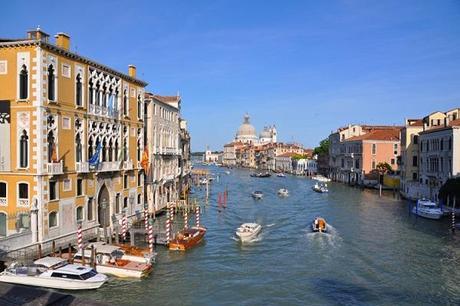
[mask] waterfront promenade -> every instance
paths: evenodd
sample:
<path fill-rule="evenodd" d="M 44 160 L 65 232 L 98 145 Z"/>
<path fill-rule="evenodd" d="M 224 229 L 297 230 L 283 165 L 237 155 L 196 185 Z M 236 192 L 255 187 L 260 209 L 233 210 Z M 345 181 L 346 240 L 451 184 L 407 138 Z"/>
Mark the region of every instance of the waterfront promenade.
<path fill-rule="evenodd" d="M 243 169 L 232 169 L 230 175 L 225 174 L 222 168 L 210 167 L 211 171 L 220 174 L 220 179 L 212 184 L 209 204 L 203 209 L 202 222 L 208 229 L 205 243 L 186 253 L 170 252 L 159 246 L 157 262 L 153 274 L 144 280 L 122 280 L 113 278 L 97 291 L 75 293 L 79 296 L 116 305 L 371 305 L 459 304 L 460 295 L 459 248 L 459 237 L 450 232 L 448 220 L 435 221 L 418 218 L 409 213 L 410 203 L 393 197 L 392 193 L 386 193 L 380 198 L 376 191 L 353 188 L 342 184 L 330 183 L 330 194 L 318 194 L 311 191 L 312 181 L 304 177 L 269 178 L 261 179 L 249 177 L 251 172 Z M 254 221 L 263 225 L 259 241 L 243 246 L 234 238 L 234 231 L 241 223 Z M 324 235 L 311 233 L 309 226 L 315 216 L 323 216 L 332 227 L 331 233 Z M 228 207 L 218 210 L 217 194 L 229 189 Z M 254 201 L 249 194 L 256 189 L 263 191 L 266 197 L 260 201 Z M 277 189 L 289 188 L 290 196 L 282 199 L 276 195 Z M 196 190 L 195 195 L 203 200 L 204 190 Z M 179 223 L 183 220 L 178 216 L 175 222 Z"/>

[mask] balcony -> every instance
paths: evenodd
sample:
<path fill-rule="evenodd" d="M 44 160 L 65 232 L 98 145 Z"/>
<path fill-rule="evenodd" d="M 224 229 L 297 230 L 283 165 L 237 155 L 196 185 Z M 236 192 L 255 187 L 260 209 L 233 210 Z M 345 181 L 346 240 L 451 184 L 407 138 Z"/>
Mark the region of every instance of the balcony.
<path fill-rule="evenodd" d="M 16 206 L 23 207 L 29 207 L 29 199 L 20 199 L 22 198 L 18 199 L 18 205 Z"/>
<path fill-rule="evenodd" d="M 98 167 L 98 170 L 101 171 L 105 172 L 106 171 L 119 171 L 120 169 L 120 163 L 116 161 L 114 162 L 101 162 Z"/>
<path fill-rule="evenodd" d="M 76 172 L 79 173 L 88 173 L 89 171 L 89 163 L 87 162 L 77 162 L 76 165 Z"/>
<path fill-rule="evenodd" d="M 0 206 L 7 206 L 7 198 L 3 197 L 0 197 Z"/>
<path fill-rule="evenodd" d="M 47 173 L 50 175 L 58 175 L 63 174 L 63 164 L 62 160 L 58 162 L 55 162 L 47 163 Z"/>
<path fill-rule="evenodd" d="M 124 161 L 123 164 L 123 169 L 126 170 L 132 170 L 133 168 L 133 161 L 131 160 L 127 160 L 129 161 Z"/>
<path fill-rule="evenodd" d="M 164 147 L 160 152 L 160 154 L 167 155 L 177 155 L 179 154 L 179 150 L 175 148 L 171 147 Z"/>

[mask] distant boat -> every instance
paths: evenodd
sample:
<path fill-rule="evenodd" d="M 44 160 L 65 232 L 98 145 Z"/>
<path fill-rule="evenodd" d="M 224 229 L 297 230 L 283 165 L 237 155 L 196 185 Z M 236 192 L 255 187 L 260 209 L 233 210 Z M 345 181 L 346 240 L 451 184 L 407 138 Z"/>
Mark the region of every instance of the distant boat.
<path fill-rule="evenodd" d="M 264 178 L 271 177 L 271 174 L 269 172 L 266 172 L 262 173 L 254 173 L 249 176 L 253 177 Z"/>
<path fill-rule="evenodd" d="M 261 230 L 262 226 L 258 224 L 254 223 L 243 223 L 237 230 L 235 234 L 240 238 L 241 242 L 244 242 L 252 240 L 256 237 Z"/>
<path fill-rule="evenodd" d="M 425 218 L 432 219 L 440 219 L 443 215 L 442 209 L 438 207 L 436 203 L 426 199 L 419 199 L 414 207 L 413 206 L 412 212 L 417 215 Z"/>
<path fill-rule="evenodd" d="M 285 197 L 289 195 L 289 191 L 287 189 L 283 188 L 282 188 L 278 190 L 278 195 L 282 197 Z"/>
<path fill-rule="evenodd" d="M 284 178 L 287 176 L 283 173 L 278 173 L 276 176 L 279 177 Z"/>
<path fill-rule="evenodd" d="M 312 179 L 317 181 L 320 182 L 327 183 L 325 182 L 329 182 L 332 180 L 329 178 L 327 178 L 321 175 L 315 175 L 317 176 L 313 176 Z"/>
<path fill-rule="evenodd" d="M 316 217 L 312 223 L 312 228 L 313 232 L 326 232 L 327 230 L 327 225 L 325 219 L 320 217 Z"/>
<path fill-rule="evenodd" d="M 263 193 L 260 191 L 255 191 L 252 193 L 252 197 L 257 200 L 262 199 L 263 197 Z"/>
<path fill-rule="evenodd" d="M 321 184 L 315 183 L 315 184 L 312 188 L 315 192 L 322 193 L 327 193 L 328 191 L 327 184 Z"/>

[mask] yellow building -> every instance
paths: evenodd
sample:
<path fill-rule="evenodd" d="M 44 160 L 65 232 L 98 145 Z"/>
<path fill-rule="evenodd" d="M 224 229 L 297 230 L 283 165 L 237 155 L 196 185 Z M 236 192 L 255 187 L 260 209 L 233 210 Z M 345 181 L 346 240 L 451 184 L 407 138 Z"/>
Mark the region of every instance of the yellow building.
<path fill-rule="evenodd" d="M 0 249 L 12 249 L 38 243 L 48 243 L 52 240 L 61 241 L 73 239 L 80 222 L 87 236 L 94 236 L 104 221 L 109 225 L 116 224 L 124 212 L 130 217 L 143 209 L 143 173 L 140 164 L 144 142 L 144 87 L 148 84 L 136 78 L 136 68 L 130 65 L 128 74 L 122 73 L 70 51 L 70 36 L 59 32 L 55 37 L 55 43 L 51 43 L 49 35 L 38 29 L 29 32 L 26 39 L 0 39 Z"/>

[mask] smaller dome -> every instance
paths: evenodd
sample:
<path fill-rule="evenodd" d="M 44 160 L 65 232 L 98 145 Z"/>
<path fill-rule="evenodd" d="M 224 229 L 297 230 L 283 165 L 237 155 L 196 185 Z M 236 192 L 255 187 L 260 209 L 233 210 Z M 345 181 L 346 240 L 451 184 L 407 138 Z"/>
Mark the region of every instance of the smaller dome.
<path fill-rule="evenodd" d="M 267 128 L 263 128 L 265 129 L 260 133 L 260 138 L 271 138 L 271 134 L 269 130 Z"/>

